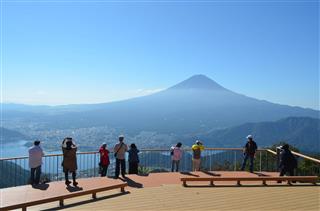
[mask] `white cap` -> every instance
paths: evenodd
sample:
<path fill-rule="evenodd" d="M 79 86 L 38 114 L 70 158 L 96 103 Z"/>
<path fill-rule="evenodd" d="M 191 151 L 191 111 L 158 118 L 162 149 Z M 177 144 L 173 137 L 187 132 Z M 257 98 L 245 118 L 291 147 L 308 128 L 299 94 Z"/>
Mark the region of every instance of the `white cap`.
<path fill-rule="evenodd" d="M 103 147 L 103 145 L 107 145 L 106 142 L 103 142 L 102 145 Z"/>
<path fill-rule="evenodd" d="M 251 135 L 249 135 L 245 138 L 249 139 L 253 139 L 253 136 Z"/>
<path fill-rule="evenodd" d="M 124 135 L 119 135 L 119 138 L 124 138 Z"/>
<path fill-rule="evenodd" d="M 196 140 L 196 144 L 201 143 L 200 140 Z"/>

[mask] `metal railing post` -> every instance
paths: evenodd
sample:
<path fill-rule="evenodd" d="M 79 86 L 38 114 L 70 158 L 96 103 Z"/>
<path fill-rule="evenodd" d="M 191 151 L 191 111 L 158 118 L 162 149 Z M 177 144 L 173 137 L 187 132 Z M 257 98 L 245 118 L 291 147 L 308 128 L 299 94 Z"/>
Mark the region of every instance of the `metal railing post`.
<path fill-rule="evenodd" d="M 236 171 L 236 166 L 237 168 L 236 163 L 236 151 L 234 151 L 234 171 Z"/>
<path fill-rule="evenodd" d="M 260 173 L 262 170 L 262 153 L 263 152 L 259 151 L 260 161 Z"/>
<path fill-rule="evenodd" d="M 58 165 L 59 161 L 59 158 L 58 160 L 59 156 L 56 156 L 57 160 L 56 158 L 56 179 L 58 182 L 59 178 L 58 169 L 59 163 Z"/>
<path fill-rule="evenodd" d="M 96 153 L 94 153 L 94 178 L 96 175 Z"/>

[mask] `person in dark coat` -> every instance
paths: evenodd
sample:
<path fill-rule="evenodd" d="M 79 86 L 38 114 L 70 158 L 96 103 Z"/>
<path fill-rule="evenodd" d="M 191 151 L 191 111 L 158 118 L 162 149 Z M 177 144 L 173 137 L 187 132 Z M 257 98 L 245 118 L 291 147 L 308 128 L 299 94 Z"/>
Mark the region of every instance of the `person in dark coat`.
<path fill-rule="evenodd" d="M 243 163 L 241 168 L 242 172 L 245 168 L 246 167 L 246 163 L 249 157 L 250 163 L 250 172 L 253 173 L 254 163 L 255 154 L 257 149 L 257 145 L 255 141 L 253 141 L 253 139 L 252 135 L 248 135 L 247 137 L 248 141 L 245 146 L 244 149 L 244 158 Z"/>
<path fill-rule="evenodd" d="M 133 142 L 130 146 L 130 149 L 128 150 L 129 156 L 128 155 L 129 165 L 129 174 L 138 174 L 139 154 L 138 156 L 139 151 L 134 143 Z"/>
<path fill-rule="evenodd" d="M 72 139 L 68 137 L 64 139 L 62 148 L 63 154 L 63 159 L 62 163 L 63 171 L 65 174 L 65 183 L 68 187 L 71 183 L 68 178 L 68 175 L 70 171 L 72 173 L 73 183 L 74 186 L 76 186 L 79 184 L 76 181 L 76 180 L 77 160 L 76 155 L 77 148 L 75 144 Z"/>
<path fill-rule="evenodd" d="M 109 156 L 109 150 L 105 147 L 107 147 L 106 143 L 103 143 L 99 150 L 100 156 L 100 160 L 99 164 L 101 177 L 102 177 L 106 176 L 108 167 L 110 163 Z"/>
<path fill-rule="evenodd" d="M 280 172 L 280 176 L 283 176 L 288 173 L 288 176 L 294 176 L 294 169 L 297 168 L 297 161 L 293 154 L 292 153 L 289 149 L 289 145 L 287 144 L 286 144 L 281 147 L 280 158 L 279 166 Z"/>

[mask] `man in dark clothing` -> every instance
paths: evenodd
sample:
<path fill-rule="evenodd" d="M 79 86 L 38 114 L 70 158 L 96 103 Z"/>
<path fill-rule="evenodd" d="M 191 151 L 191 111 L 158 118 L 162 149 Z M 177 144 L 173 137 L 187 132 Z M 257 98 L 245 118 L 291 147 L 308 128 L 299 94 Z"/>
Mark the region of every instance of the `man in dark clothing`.
<path fill-rule="evenodd" d="M 284 176 L 285 174 L 289 173 L 289 176 L 294 176 L 294 169 L 297 168 L 297 161 L 296 159 L 289 149 L 289 145 L 287 144 L 286 144 L 281 147 L 282 150 L 280 154 L 280 161 L 279 166 L 280 172 L 280 176 Z"/>
<path fill-rule="evenodd" d="M 253 139 L 252 135 L 248 135 L 247 137 L 248 141 L 245 146 L 244 149 L 244 158 L 243 163 L 241 169 L 243 171 L 245 169 L 246 163 L 249 157 L 250 161 L 250 172 L 253 173 L 253 165 L 255 154 L 257 149 L 257 145 L 256 142 L 253 141 Z"/>

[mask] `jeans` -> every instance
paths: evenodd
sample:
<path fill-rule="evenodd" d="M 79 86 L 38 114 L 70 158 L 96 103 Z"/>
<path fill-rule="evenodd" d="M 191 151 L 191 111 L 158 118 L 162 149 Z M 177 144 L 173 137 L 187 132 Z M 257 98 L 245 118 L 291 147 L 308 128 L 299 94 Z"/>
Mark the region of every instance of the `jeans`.
<path fill-rule="evenodd" d="M 102 165 L 100 166 L 101 170 L 101 177 L 105 177 L 107 174 L 108 165 Z"/>
<path fill-rule="evenodd" d="M 252 173 L 253 172 L 253 168 L 254 156 L 250 156 L 252 155 L 245 154 L 244 157 L 243 163 L 241 169 L 243 171 L 245 169 L 247 160 L 249 157 L 250 161 L 250 172 Z"/>
<path fill-rule="evenodd" d="M 31 184 L 39 184 L 40 180 L 41 170 L 41 165 L 35 168 L 31 168 L 31 176 L 30 180 Z"/>
<path fill-rule="evenodd" d="M 129 174 L 138 174 L 138 162 L 129 162 Z"/>
<path fill-rule="evenodd" d="M 126 173 L 125 159 L 116 159 L 116 166 L 115 173 L 115 177 L 118 178 L 120 173 L 120 165 L 121 167 L 121 173 L 124 178 Z"/>
<path fill-rule="evenodd" d="M 177 167 L 175 169 L 177 173 L 179 170 L 179 166 L 180 160 L 172 160 L 172 166 L 171 171 L 174 172 L 174 167 Z"/>

